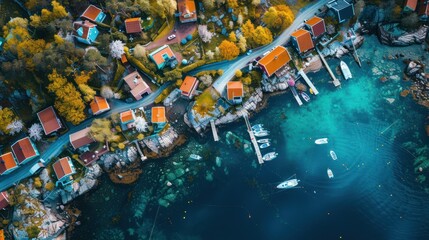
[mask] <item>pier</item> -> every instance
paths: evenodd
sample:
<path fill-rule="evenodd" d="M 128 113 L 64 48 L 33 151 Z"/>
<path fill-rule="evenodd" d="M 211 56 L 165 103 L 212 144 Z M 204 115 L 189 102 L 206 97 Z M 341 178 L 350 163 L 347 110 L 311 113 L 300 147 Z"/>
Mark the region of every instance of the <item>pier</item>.
<path fill-rule="evenodd" d="M 300 74 L 307 84 L 312 90 L 314 94 L 314 95 L 318 95 L 319 92 L 318 91 L 308 77 L 302 69 L 300 71 L 299 69 L 299 74 Z"/>
<path fill-rule="evenodd" d="M 219 138 L 215 124 L 213 119 L 211 120 L 210 121 L 211 127 L 214 140 L 215 141 L 219 141 Z"/>
<path fill-rule="evenodd" d="M 292 87 L 292 86 L 290 87 L 294 97 L 295 98 L 299 105 L 300 106 L 303 104 L 295 88 L 296 87 Z"/>
<path fill-rule="evenodd" d="M 351 31 L 354 34 L 351 36 L 351 40 L 350 38 L 353 47 L 354 53 L 353 55 L 359 66 L 360 67 L 362 67 L 361 62 L 358 55 L 357 51 L 354 44 L 354 40 L 353 40 L 352 36 L 355 36 L 356 39 L 356 35 L 354 31 L 353 30 L 352 28 Z"/>
<path fill-rule="evenodd" d="M 250 136 L 251 141 L 254 147 L 255 151 L 259 164 L 263 164 L 264 162 L 262 158 L 262 155 L 257 142 L 256 138 L 253 133 L 250 122 L 248 118 L 248 116 L 247 111 L 243 109 L 242 111 L 242 115 L 245 121 L 247 126 L 247 130 Z"/>
<path fill-rule="evenodd" d="M 320 52 L 318 48 L 316 46 L 316 49 L 323 63 L 327 69 L 328 72 L 333 80 L 333 83 L 335 87 L 337 87 L 341 85 L 340 81 L 336 78 L 334 74 L 331 70 L 328 64 L 323 56 Z"/>
<path fill-rule="evenodd" d="M 147 160 L 147 158 L 143 153 L 141 150 L 139 145 L 137 141 L 134 142 L 139 153 L 141 157 L 142 162 L 143 161 Z"/>

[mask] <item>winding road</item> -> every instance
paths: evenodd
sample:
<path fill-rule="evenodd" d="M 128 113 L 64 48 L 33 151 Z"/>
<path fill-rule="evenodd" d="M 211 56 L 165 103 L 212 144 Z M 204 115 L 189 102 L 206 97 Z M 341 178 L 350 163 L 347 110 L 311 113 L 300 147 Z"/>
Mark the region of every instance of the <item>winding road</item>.
<path fill-rule="evenodd" d="M 311 18 L 318 10 L 320 8 L 326 4 L 329 0 L 321 0 L 316 3 L 307 7 L 300 12 L 289 28 L 288 28 L 271 43 L 265 46 L 255 49 L 251 55 L 242 55 L 234 60 L 215 63 L 200 67 L 191 72 L 193 74 L 206 70 L 216 70 L 221 69 L 225 72 L 214 82 L 213 87 L 220 93 L 222 93 L 228 81 L 234 77 L 236 69 L 241 69 L 246 66 L 249 62 L 276 46 L 285 44 L 290 39 L 290 34 L 298 28 L 302 24 L 304 20 Z M 127 103 L 117 100 L 111 100 L 110 103 L 111 110 L 107 112 L 92 118 L 86 120 L 77 126 L 71 127 L 67 133 L 59 137 L 54 143 L 50 144 L 49 148 L 41 154 L 40 158 L 44 159 L 47 165 L 54 157 L 59 155 L 67 145 L 69 142 L 69 135 L 77 131 L 81 130 L 90 125 L 93 120 L 97 118 L 105 118 L 115 113 L 119 113 L 127 110 L 150 105 L 155 99 L 170 83 L 168 83 L 163 85 L 157 90 L 143 99 L 139 101 L 131 103 Z M 36 158 L 19 167 L 18 169 L 6 175 L 0 176 L 0 192 L 12 186 L 22 180 L 31 176 L 29 169 L 40 160 Z"/>

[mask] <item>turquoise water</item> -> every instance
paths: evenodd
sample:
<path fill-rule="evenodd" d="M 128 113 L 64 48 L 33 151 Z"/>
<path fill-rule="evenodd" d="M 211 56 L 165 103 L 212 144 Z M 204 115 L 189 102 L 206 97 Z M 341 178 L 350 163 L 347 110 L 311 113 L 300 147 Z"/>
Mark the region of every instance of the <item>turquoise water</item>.
<path fill-rule="evenodd" d="M 253 123 L 263 123 L 271 132 L 273 147 L 279 154 L 279 158 L 258 167 L 254 154 L 246 154 L 240 145 L 229 145 L 224 141 L 226 132 L 230 131 L 242 138 L 249 139 L 242 121 L 220 129 L 221 142 L 214 143 L 208 135 L 205 140 L 195 135 L 169 158 L 150 162 L 144 166 L 141 178 L 135 185 L 114 185 L 105 177 L 97 190 L 75 202 L 76 206 L 83 211 L 81 219 L 82 225 L 76 228 L 71 239 L 162 239 L 321 239 L 387 239 L 424 239 L 429 237 L 429 197 L 414 180 L 413 153 L 402 147 L 404 142 L 422 142 L 428 146 L 428 140 L 423 130 L 423 121 L 428 111 L 418 106 L 408 98 L 401 98 L 398 93 L 410 84 L 401 80 L 404 65 L 401 60 L 383 60 L 383 56 L 401 52 L 408 58 L 418 58 L 421 51 L 420 47 L 394 48 L 379 45 L 375 37 L 369 37 L 360 51 L 364 64 L 360 69 L 350 57 L 343 57 L 355 77 L 348 81 L 343 81 L 342 88 L 336 89 L 329 82 L 329 76 L 325 70 L 309 75 L 321 94 L 299 108 L 290 93 L 270 98 L 268 107 L 249 119 Z M 275 191 L 275 184 L 297 173 L 301 188 L 281 192 Z M 203 162 L 189 162 L 184 159 L 192 152 L 205 156 Z M 314 139 L 328 136 L 329 145 L 314 145 Z M 160 197 L 169 203 L 169 208 L 158 207 Z M 329 154 L 329 150 L 335 150 L 339 160 L 333 161 Z M 395 76 L 384 84 L 378 80 L 382 76 Z M 326 171 L 327 167 L 333 170 L 335 178 L 328 179 Z M 328 61 L 333 66 L 338 66 L 339 61 L 335 59 Z M 174 186 L 168 188 L 165 184 L 169 177 Z M 384 98 L 395 98 L 391 105 Z"/>

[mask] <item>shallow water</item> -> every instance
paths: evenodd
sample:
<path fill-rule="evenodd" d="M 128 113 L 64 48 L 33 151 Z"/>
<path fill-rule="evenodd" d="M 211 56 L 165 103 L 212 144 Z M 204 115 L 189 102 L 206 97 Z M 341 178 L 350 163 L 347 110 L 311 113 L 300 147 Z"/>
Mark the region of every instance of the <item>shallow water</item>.
<path fill-rule="evenodd" d="M 329 76 L 325 70 L 309 75 L 321 93 L 308 104 L 299 108 L 290 93 L 270 98 L 268 107 L 249 120 L 253 123 L 263 123 L 271 132 L 272 148 L 280 154 L 278 158 L 261 166 L 257 166 L 255 156 L 224 142 L 213 143 L 209 135 L 205 143 L 193 138 L 170 158 L 149 163 L 144 167 L 142 176 L 136 184 L 127 186 L 115 185 L 105 178 L 97 190 L 76 202 L 77 207 L 83 211 L 82 225 L 76 228 L 71 239 L 177 239 L 393 239 L 427 239 L 429 235 L 429 197 L 416 182 L 413 170 L 413 155 L 401 146 L 403 142 L 420 140 L 428 144 L 428 140 L 423 131 L 423 121 L 427 111 L 410 100 L 399 97 L 400 90 L 410 84 L 401 80 L 389 80 L 386 84 L 379 81 L 380 76 L 402 75 L 404 66 L 401 60 L 382 60 L 385 54 L 403 52 L 406 58 L 419 56 L 420 47 L 394 48 L 379 45 L 375 37 L 369 37 L 360 51 L 364 64 L 360 69 L 350 56 L 342 58 L 351 68 L 354 78 L 343 82 L 341 89 L 335 89 L 329 82 Z M 182 178 L 183 186 L 176 182 L 170 190 L 165 187 L 166 175 L 179 167 L 188 170 Z M 299 178 L 301 188 L 278 192 L 274 185 L 294 174 Z M 220 135 L 224 140 L 226 131 L 230 131 L 248 140 L 243 121 L 220 129 Z M 176 196 L 168 208 L 158 206 L 158 199 L 169 194 Z M 192 152 L 199 153 L 206 160 L 190 162 L 184 159 Z M 314 145 L 314 139 L 328 137 L 330 142 L 325 145 Z M 329 150 L 335 150 L 339 160 L 332 161 Z M 331 168 L 336 178 L 329 179 L 326 172 L 327 168 Z M 332 66 L 338 66 L 339 61 L 335 59 L 329 61 Z M 385 97 L 395 98 L 395 103 L 389 104 Z M 215 156 L 221 157 L 221 165 L 216 165 Z M 378 75 L 378 70 L 385 72 Z"/>

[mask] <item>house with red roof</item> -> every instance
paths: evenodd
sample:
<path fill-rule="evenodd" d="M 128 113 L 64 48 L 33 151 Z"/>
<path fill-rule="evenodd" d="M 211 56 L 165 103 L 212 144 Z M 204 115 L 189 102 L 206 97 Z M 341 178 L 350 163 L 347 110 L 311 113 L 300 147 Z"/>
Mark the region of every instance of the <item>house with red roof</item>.
<path fill-rule="evenodd" d="M 50 134 L 55 132 L 62 128 L 62 124 L 60 120 L 57 116 L 53 107 L 51 106 L 37 113 L 38 118 L 43 128 L 45 135 L 50 135 Z"/>
<path fill-rule="evenodd" d="M 110 110 L 110 107 L 106 99 L 102 97 L 97 96 L 96 95 L 91 103 L 90 102 L 90 107 L 93 115 L 97 115 L 107 111 Z"/>
<path fill-rule="evenodd" d="M 231 81 L 227 83 L 227 100 L 232 103 L 235 104 L 240 104 L 244 95 L 243 84 L 241 81 Z"/>
<path fill-rule="evenodd" d="M 130 89 L 130 92 L 136 100 L 140 100 L 144 94 L 149 94 L 152 92 L 150 88 L 137 71 L 134 71 L 123 78 L 127 85 Z"/>
<path fill-rule="evenodd" d="M 123 112 L 120 113 L 120 121 L 121 129 L 124 131 L 134 127 L 135 117 L 136 119 L 134 111 L 130 109 L 130 110 Z"/>
<path fill-rule="evenodd" d="M 11 151 L 0 156 L 0 173 L 1 175 L 5 175 L 17 168 L 17 164 Z"/>
<path fill-rule="evenodd" d="M 16 142 L 11 146 L 13 154 L 18 163 L 19 164 L 23 164 L 39 156 L 39 153 L 36 147 L 32 142 L 29 137 L 24 137 L 26 138 L 21 139 Z"/>
<path fill-rule="evenodd" d="M 56 187 L 57 186 L 61 183 L 63 186 L 66 185 L 70 184 L 73 180 L 72 175 L 76 173 L 75 167 L 74 166 L 70 158 L 68 157 L 64 157 L 57 161 L 53 164 L 53 168 L 56 176 L 58 180 L 56 183 Z"/>
<path fill-rule="evenodd" d="M 405 5 L 403 11 L 406 12 L 411 12 L 416 10 L 417 6 L 418 0 L 406 0 L 405 3 Z"/>
<path fill-rule="evenodd" d="M 157 107 L 152 107 L 151 114 L 151 121 L 154 126 L 154 132 L 157 133 L 161 131 L 165 126 L 167 122 L 165 107 L 161 106 L 155 106 Z"/>
<path fill-rule="evenodd" d="M 298 30 L 291 34 L 291 40 L 293 45 L 297 50 L 300 54 L 304 53 L 314 48 L 314 46 L 310 32 L 306 30 L 302 29 L 298 29 Z"/>
<path fill-rule="evenodd" d="M 198 81 L 196 77 L 190 76 L 186 76 L 180 88 L 181 94 L 183 97 L 190 99 L 192 98 L 194 93 L 198 86 L 199 81 Z"/>
<path fill-rule="evenodd" d="M 8 191 L 4 191 L 0 193 L 0 209 L 3 209 L 9 206 L 9 196 L 7 192 Z"/>
<path fill-rule="evenodd" d="M 94 43 L 99 34 L 99 32 L 97 28 L 96 27 L 97 25 L 87 20 L 83 20 L 85 21 L 77 21 L 73 23 L 73 29 L 74 27 L 73 35 L 76 39 L 79 42 L 90 45 Z"/>
<path fill-rule="evenodd" d="M 125 20 L 125 29 L 127 34 L 132 34 L 141 33 L 142 31 L 141 22 L 141 18 L 139 17 L 135 18 L 130 18 Z"/>
<path fill-rule="evenodd" d="M 93 5 L 89 5 L 86 10 L 85 10 L 81 16 L 81 18 L 86 19 L 93 22 L 103 22 L 104 18 L 105 20 L 106 15 L 107 14 L 103 13 L 101 9 Z"/>
<path fill-rule="evenodd" d="M 90 128 L 88 127 L 86 128 L 81 130 L 77 132 L 70 134 L 69 137 L 70 143 L 71 145 L 75 150 L 86 146 L 96 141 L 91 137 L 90 132 Z"/>
<path fill-rule="evenodd" d="M 320 36 L 326 32 L 326 29 L 324 19 L 316 16 L 314 16 L 305 22 L 305 24 L 310 31 L 311 31 L 313 38 L 316 38 Z"/>
<path fill-rule="evenodd" d="M 178 11 L 179 19 L 181 23 L 193 22 L 197 21 L 197 17 L 195 1 L 193 0 L 177 0 L 177 7 Z"/>
<path fill-rule="evenodd" d="M 174 53 L 168 45 L 165 45 L 161 47 L 149 54 L 149 58 L 153 61 L 154 61 L 156 65 L 158 70 L 162 69 L 169 63 L 176 59 L 176 57 Z"/>
<path fill-rule="evenodd" d="M 419 0 L 418 7 L 418 13 L 421 19 L 421 20 L 425 21 L 429 20 L 429 0 Z"/>
<path fill-rule="evenodd" d="M 263 71 L 266 77 L 270 77 L 274 75 L 275 73 L 277 77 L 281 77 L 284 73 L 286 69 L 285 68 L 291 59 L 290 55 L 288 51 L 285 47 L 281 46 L 278 46 L 274 48 L 274 49 L 264 56 L 258 61 L 258 65 Z"/>

